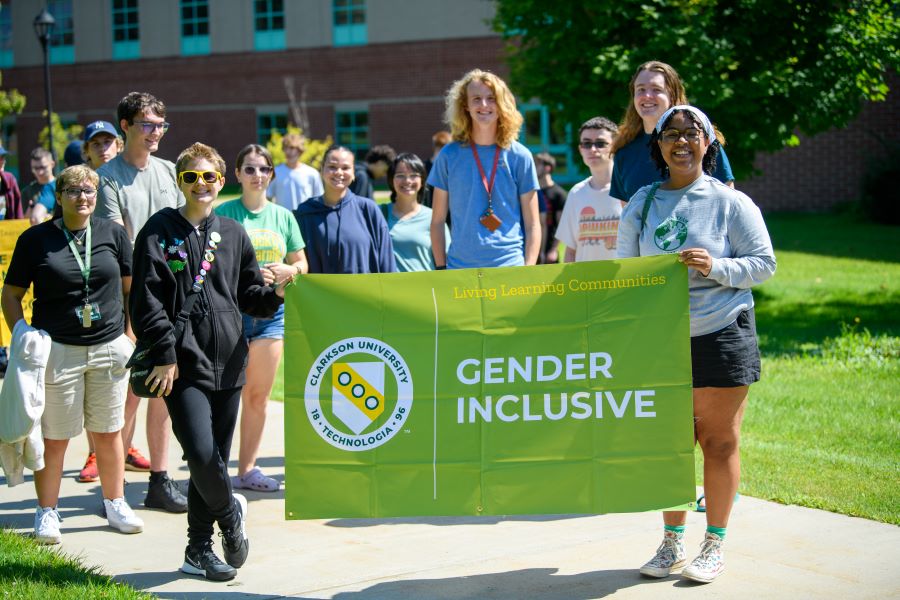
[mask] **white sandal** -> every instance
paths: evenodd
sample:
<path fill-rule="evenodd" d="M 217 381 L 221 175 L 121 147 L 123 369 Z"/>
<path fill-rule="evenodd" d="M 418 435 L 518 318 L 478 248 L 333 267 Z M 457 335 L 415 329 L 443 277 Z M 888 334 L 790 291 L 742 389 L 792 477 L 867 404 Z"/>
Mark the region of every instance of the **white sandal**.
<path fill-rule="evenodd" d="M 263 492 L 277 492 L 280 488 L 280 483 L 275 479 L 264 475 L 258 467 L 255 467 L 242 476 L 232 476 L 232 487 L 236 489 L 245 489 Z"/>

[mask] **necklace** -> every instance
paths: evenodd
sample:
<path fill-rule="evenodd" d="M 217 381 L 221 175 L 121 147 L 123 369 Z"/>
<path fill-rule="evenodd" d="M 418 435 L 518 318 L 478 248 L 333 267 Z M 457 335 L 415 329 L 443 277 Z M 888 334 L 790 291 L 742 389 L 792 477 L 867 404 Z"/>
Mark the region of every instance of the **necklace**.
<path fill-rule="evenodd" d="M 69 231 L 72 237 L 76 244 L 80 246 L 84 245 L 85 236 L 86 236 L 87 229 L 83 229 L 79 231 Z"/>

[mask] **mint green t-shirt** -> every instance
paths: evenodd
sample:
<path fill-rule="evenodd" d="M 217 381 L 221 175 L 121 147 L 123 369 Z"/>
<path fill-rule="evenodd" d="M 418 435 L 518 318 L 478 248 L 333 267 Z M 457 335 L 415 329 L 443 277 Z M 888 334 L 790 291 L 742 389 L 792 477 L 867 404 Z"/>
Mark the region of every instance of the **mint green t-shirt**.
<path fill-rule="evenodd" d="M 298 251 L 306 247 L 298 224 L 292 213 L 283 207 L 267 202 L 261 211 L 255 213 L 246 209 L 239 198 L 222 204 L 215 209 L 217 215 L 234 219 L 246 229 L 255 250 L 257 261 L 260 266 L 270 263 L 282 263 L 288 252 Z"/>

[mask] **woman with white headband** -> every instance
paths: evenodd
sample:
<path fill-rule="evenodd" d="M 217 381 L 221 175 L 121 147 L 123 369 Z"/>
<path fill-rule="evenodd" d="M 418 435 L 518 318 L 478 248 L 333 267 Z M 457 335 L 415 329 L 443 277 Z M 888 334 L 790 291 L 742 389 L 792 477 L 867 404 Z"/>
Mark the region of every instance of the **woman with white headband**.
<path fill-rule="evenodd" d="M 739 438 L 750 383 L 760 380 L 760 369 L 751 286 L 762 283 L 775 272 L 776 262 L 770 238 L 760 211 L 749 197 L 712 177 L 720 144 L 708 116 L 691 105 L 676 105 L 664 112 L 651 135 L 650 154 L 664 180 L 641 188 L 624 209 L 618 231 L 617 252 L 619 258 L 675 253 L 689 269 L 690 318 L 695 436 L 704 457 L 704 491 L 706 498 L 707 531 L 698 556 L 683 571 L 682 576 L 700 582 L 712 582 L 724 569 L 723 543 L 740 476 Z M 684 567 L 686 560 L 683 542 L 686 519 L 686 511 L 664 511 L 664 538 L 654 557 L 641 568 L 642 575 L 661 578 Z"/>

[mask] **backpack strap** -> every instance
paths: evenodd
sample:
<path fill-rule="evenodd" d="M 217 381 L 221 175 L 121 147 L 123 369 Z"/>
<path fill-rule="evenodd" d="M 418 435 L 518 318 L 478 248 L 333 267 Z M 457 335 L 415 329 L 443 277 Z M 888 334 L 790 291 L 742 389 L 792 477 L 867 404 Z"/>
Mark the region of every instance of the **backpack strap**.
<path fill-rule="evenodd" d="M 650 207 L 656 192 L 662 182 L 656 182 L 651 185 L 644 202 L 641 218 L 641 226 L 639 235 L 643 233 L 646 223 Z"/>

